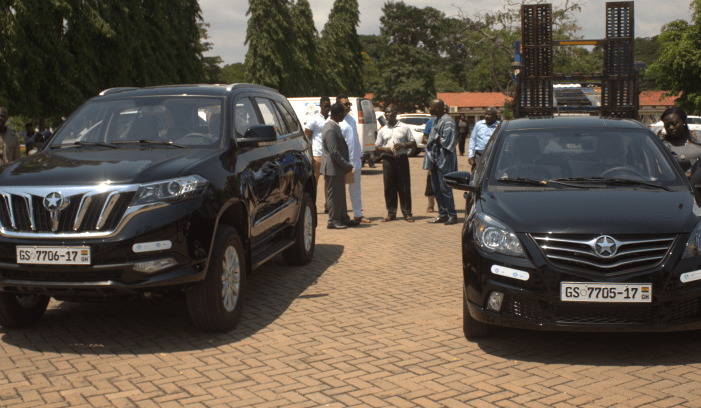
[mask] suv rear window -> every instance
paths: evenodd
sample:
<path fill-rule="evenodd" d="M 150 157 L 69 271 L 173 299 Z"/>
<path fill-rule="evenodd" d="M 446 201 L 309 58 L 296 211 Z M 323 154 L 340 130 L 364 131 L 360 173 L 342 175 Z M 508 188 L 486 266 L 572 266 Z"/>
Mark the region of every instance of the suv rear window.
<path fill-rule="evenodd" d="M 89 102 L 68 119 L 51 141 L 51 145 L 70 144 L 78 142 L 95 143 L 109 143 L 121 141 L 133 141 L 146 140 L 167 142 L 194 147 L 212 147 L 219 146 L 222 135 L 222 101 L 218 98 L 176 96 L 178 97 L 150 97 L 115 99 Z"/>

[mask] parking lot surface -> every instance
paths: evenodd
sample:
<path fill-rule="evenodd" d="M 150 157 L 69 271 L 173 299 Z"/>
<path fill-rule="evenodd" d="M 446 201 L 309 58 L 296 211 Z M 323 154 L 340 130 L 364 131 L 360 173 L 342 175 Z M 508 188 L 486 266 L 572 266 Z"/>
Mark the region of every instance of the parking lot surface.
<path fill-rule="evenodd" d="M 414 222 L 379 222 L 385 215 L 381 164 L 375 169 L 362 168 L 364 215 L 374 222 L 345 230 L 326 230 L 326 214 L 319 214 L 314 262 L 305 267 L 287 267 L 280 257 L 260 267 L 249 279 L 243 316 L 236 329 L 224 335 L 199 332 L 190 322 L 183 298 L 81 304 L 52 301 L 41 323 L 27 329 L 0 329 L 0 406 L 5 407 L 318 407 L 445 407 L 701 407 L 701 342 L 684 333 L 585 334 L 526 331 L 499 328 L 491 338 L 469 343 L 462 334 L 460 224 L 449 226 L 425 223 L 436 214 L 426 214 L 425 177 L 421 156 L 411 159 Z M 460 222 L 464 219 L 464 198 L 456 191 Z M 460 169 L 467 169 L 467 157 L 460 157 Z"/>

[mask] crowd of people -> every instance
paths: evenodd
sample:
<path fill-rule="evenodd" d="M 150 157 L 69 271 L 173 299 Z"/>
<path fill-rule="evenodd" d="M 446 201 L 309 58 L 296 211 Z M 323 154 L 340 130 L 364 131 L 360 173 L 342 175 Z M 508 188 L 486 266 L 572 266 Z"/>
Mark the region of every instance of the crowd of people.
<path fill-rule="evenodd" d="M 321 186 L 320 176 L 324 175 L 324 211 L 329 213 L 327 229 L 343 229 L 372 221 L 363 216 L 361 192 L 361 149 L 354 119 L 349 113 L 352 106 L 346 95 L 337 95 L 334 105 L 327 96 L 320 99 L 320 111 L 306 123 L 305 133 L 312 142 L 312 148 L 315 164 L 315 174 Z M 429 112 L 433 117 L 425 126 L 424 135 L 425 151 L 423 169 L 428 170 L 426 192 L 429 202 L 427 212 L 434 212 L 434 201 L 438 206 L 438 216 L 428 223 L 452 225 L 459 223 L 452 190 L 444 181 L 445 174 L 458 170 L 457 147 L 463 156 L 469 128 L 463 115 L 457 122 L 447 113 L 447 107 L 443 100 L 435 99 L 429 104 Z M 380 221 L 387 222 L 396 220 L 398 209 L 406 222 L 414 222 L 412 211 L 411 182 L 408 153 L 417 143 L 410 128 L 397 119 L 398 109 L 393 105 L 388 105 L 383 113 L 387 123 L 378 131 L 375 150 L 382 154 L 384 193 L 387 215 Z M 469 163 L 474 166 L 474 155 L 481 155 L 484 146 L 498 125 L 496 108 L 490 107 L 487 111 L 487 118 L 477 123 L 469 139 Z M 347 214 L 345 184 L 347 183 L 354 214 L 353 220 Z"/>

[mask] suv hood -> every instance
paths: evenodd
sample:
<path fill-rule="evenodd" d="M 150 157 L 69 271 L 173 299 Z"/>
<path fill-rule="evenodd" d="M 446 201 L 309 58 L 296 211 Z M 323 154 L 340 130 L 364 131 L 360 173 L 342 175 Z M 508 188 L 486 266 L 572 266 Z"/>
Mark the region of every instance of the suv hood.
<path fill-rule="evenodd" d="M 97 185 L 109 180 L 113 184 L 122 184 L 143 183 L 177 177 L 182 170 L 195 163 L 199 162 L 212 155 L 215 151 L 208 149 L 148 148 L 123 148 L 106 150 L 90 148 L 81 150 L 76 149 L 48 151 L 33 155 L 0 168 L 0 186 L 5 185 L 41 186 L 48 185 Z"/>
<path fill-rule="evenodd" d="M 668 192 L 660 190 L 643 190 L 606 189 L 596 190 L 590 190 L 490 192 L 482 196 L 480 202 L 482 211 L 497 218 L 516 232 L 523 233 L 618 234 L 690 233 L 700 219 L 693 211 L 695 204 L 692 192 Z"/>

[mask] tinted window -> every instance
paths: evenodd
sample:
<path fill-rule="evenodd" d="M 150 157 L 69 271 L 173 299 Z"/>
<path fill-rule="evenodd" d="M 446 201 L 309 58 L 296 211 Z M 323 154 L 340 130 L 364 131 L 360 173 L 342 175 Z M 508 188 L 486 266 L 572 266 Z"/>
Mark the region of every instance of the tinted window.
<path fill-rule="evenodd" d="M 425 125 L 430 119 L 430 117 L 405 117 L 405 118 L 398 119 L 403 123 L 410 125 L 414 125 L 418 126 Z"/>
<path fill-rule="evenodd" d="M 195 147 L 209 147 L 218 146 L 221 138 L 221 99 L 215 98 L 177 96 L 179 97 L 148 97 L 115 99 L 89 102 L 74 114 L 60 129 L 50 144 L 69 144 L 77 142 L 99 142 L 108 143 L 122 141 L 152 140 L 168 142 Z"/>
<path fill-rule="evenodd" d="M 370 124 L 374 122 L 373 116 L 375 116 L 374 109 L 374 108 L 371 101 L 366 99 L 367 100 L 362 100 L 360 103 L 362 110 L 365 122 L 366 123 L 370 123 Z"/>
<path fill-rule="evenodd" d="M 270 100 L 262 98 L 255 98 L 257 104 L 263 118 L 264 124 L 269 125 L 273 125 L 276 129 L 278 135 L 284 134 L 284 131 L 280 124 L 279 124 L 275 109 Z"/>
<path fill-rule="evenodd" d="M 299 126 L 294 116 L 291 112 L 287 110 L 283 104 L 277 101 L 276 100 L 276 104 L 281 114 L 283 120 L 286 124 L 290 132 L 296 132 L 299 130 Z"/>
<path fill-rule="evenodd" d="M 673 166 L 649 133 L 644 131 L 613 131 L 602 128 L 593 129 L 558 129 L 511 131 L 504 132 L 495 151 L 495 161 L 491 171 L 494 179 L 505 177 L 514 178 L 518 177 L 538 179 L 547 179 L 569 177 L 599 177 L 622 178 L 650 182 L 663 182 L 680 181 L 678 175 Z"/>
<path fill-rule="evenodd" d="M 235 108 L 235 121 L 236 137 L 243 137 L 250 126 L 260 124 L 252 104 L 248 97 L 237 101 Z"/>

